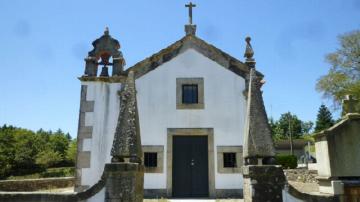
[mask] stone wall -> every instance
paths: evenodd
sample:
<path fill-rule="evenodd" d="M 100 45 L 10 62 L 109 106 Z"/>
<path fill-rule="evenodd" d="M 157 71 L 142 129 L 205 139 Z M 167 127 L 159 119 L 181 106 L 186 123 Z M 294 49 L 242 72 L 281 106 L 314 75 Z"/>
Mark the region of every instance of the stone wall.
<path fill-rule="evenodd" d="M 287 184 L 283 192 L 283 196 L 284 202 L 304 201 L 305 202 L 340 202 L 340 197 L 338 196 L 323 195 L 311 194 L 301 192 L 293 187 L 292 185 L 288 184 Z M 286 195 L 290 195 L 291 197 L 291 199 L 287 197 L 286 196 Z M 286 200 L 289 199 L 291 200 Z"/>
<path fill-rule="evenodd" d="M 73 177 L 65 177 L 63 178 L 52 178 L 36 179 L 14 180 L 6 180 L 0 181 L 0 191 L 23 191 L 27 192 L 30 191 L 34 191 L 50 189 L 59 188 L 72 187 L 74 186 L 75 178 Z"/>
<path fill-rule="evenodd" d="M 285 168 L 284 173 L 288 181 L 294 181 L 306 183 L 315 183 L 317 182 L 316 178 L 318 175 L 317 176 L 317 171 L 304 169 L 286 169 Z"/>

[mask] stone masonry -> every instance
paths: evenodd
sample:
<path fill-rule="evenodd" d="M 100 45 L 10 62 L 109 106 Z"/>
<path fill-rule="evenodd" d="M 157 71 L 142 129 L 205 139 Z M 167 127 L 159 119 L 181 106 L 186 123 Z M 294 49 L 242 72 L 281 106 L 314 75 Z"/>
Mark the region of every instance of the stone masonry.
<path fill-rule="evenodd" d="M 75 191 L 77 192 L 82 191 L 89 187 L 85 186 L 81 186 L 81 179 L 82 169 L 85 168 L 89 168 L 90 166 L 90 162 L 91 152 L 89 151 L 83 151 L 83 142 L 87 139 L 93 138 L 92 137 L 93 126 L 86 126 L 85 123 L 85 118 L 86 113 L 95 111 L 94 110 L 94 101 L 88 101 L 87 98 L 87 86 L 82 84 L 81 89 L 81 98 L 80 105 L 79 120 L 78 127 L 77 148 L 77 152 L 78 150 L 76 161 L 76 172 Z"/>

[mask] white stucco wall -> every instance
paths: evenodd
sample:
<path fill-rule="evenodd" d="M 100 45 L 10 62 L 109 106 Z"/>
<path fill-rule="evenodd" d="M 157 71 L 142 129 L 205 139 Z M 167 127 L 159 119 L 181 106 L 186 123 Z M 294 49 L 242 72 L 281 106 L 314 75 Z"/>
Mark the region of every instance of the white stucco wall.
<path fill-rule="evenodd" d="M 85 117 L 85 126 L 93 126 L 92 138 L 83 139 L 83 151 L 91 151 L 90 168 L 83 168 L 82 173 L 81 184 L 92 186 L 99 180 L 103 172 L 105 163 L 110 162 L 110 153 L 119 111 L 119 105 L 120 105 L 117 92 L 121 89 L 121 84 L 117 83 L 93 82 L 82 82 L 82 85 L 87 85 L 87 101 L 95 101 L 94 108 L 94 112 L 86 112 Z"/>
<path fill-rule="evenodd" d="M 166 63 L 136 80 L 138 103 L 142 141 L 142 145 L 164 145 L 164 173 L 158 174 L 145 174 L 145 188 L 150 189 L 166 189 L 166 156 L 167 128 L 214 128 L 215 180 L 215 189 L 231 189 L 242 188 L 242 174 L 219 174 L 217 171 L 216 146 L 237 145 L 242 145 L 246 104 L 243 94 L 245 87 L 245 80 L 241 77 L 226 69 L 193 49 L 189 49 Z M 191 78 L 193 77 L 200 77 L 204 78 L 204 97 L 205 109 L 199 110 L 176 110 L 176 78 Z"/>
<path fill-rule="evenodd" d="M 328 147 L 328 143 L 325 138 L 324 136 L 321 141 L 317 141 L 315 144 L 316 151 L 317 167 L 318 172 L 319 176 L 328 177 L 332 176 L 331 175 L 330 163 Z"/>

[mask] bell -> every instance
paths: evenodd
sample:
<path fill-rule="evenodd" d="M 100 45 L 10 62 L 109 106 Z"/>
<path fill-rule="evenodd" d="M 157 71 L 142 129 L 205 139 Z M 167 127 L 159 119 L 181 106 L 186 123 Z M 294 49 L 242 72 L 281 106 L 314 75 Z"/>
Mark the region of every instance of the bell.
<path fill-rule="evenodd" d="M 109 77 L 108 70 L 108 68 L 105 64 L 102 68 L 102 70 L 100 76 L 101 77 Z"/>

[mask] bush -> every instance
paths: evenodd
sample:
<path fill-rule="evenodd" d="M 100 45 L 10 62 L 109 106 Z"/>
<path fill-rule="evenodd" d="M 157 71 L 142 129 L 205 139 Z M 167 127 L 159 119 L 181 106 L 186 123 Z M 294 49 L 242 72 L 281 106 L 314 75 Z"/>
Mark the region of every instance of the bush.
<path fill-rule="evenodd" d="M 75 168 L 73 167 L 65 167 L 63 168 L 51 168 L 46 170 L 46 172 L 39 173 L 41 178 L 58 177 L 71 177 L 75 176 Z"/>
<path fill-rule="evenodd" d="M 277 155 L 276 158 L 277 164 L 282 166 L 285 169 L 293 169 L 297 168 L 297 157 L 293 155 Z"/>

